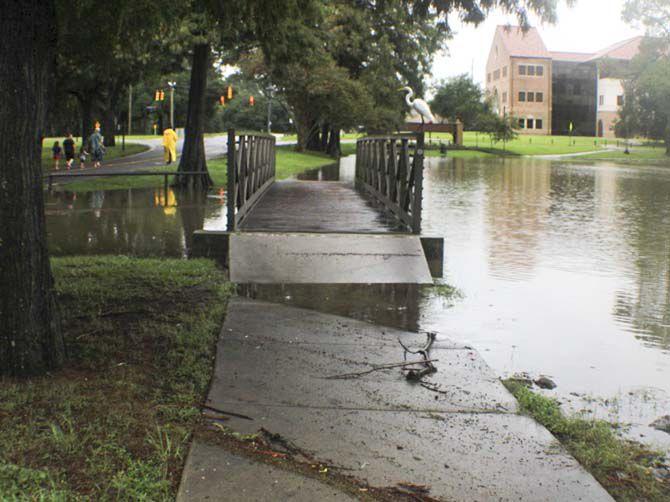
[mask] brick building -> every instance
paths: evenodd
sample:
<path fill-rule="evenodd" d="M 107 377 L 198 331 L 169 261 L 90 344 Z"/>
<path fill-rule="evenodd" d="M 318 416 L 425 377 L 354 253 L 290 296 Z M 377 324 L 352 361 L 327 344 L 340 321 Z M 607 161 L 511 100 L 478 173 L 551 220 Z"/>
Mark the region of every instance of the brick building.
<path fill-rule="evenodd" d="M 532 27 L 524 33 L 520 28 L 499 26 L 496 30 L 486 66 L 486 89 L 498 113 L 516 117 L 523 132 L 527 134 L 569 134 L 571 123 L 575 135 L 614 137 L 613 127 L 623 100 L 623 88 L 620 76 L 604 70 L 601 61 L 610 60 L 626 64 L 638 53 L 642 37 L 636 37 L 619 43 L 595 53 L 553 52 L 547 49 L 537 29 Z"/>

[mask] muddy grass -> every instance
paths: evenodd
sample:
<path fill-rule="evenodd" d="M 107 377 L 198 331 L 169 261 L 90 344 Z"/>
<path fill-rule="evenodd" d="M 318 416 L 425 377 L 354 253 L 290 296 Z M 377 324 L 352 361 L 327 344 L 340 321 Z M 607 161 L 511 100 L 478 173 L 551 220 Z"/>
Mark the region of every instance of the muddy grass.
<path fill-rule="evenodd" d="M 0 380 L 0 499 L 93 500 L 172 500 L 174 496 L 192 432 L 201 420 L 199 406 L 206 392 L 213 364 L 216 341 L 225 310 L 226 302 L 232 291 L 221 272 L 210 261 L 153 260 L 118 257 L 77 257 L 53 259 L 53 263 L 69 359 L 65 369 L 45 377 L 28 380 Z"/>
<path fill-rule="evenodd" d="M 612 424 L 599 420 L 589 420 L 576 417 L 567 417 L 562 414 L 559 403 L 555 400 L 533 392 L 521 381 L 509 379 L 502 382 L 518 400 L 522 412 L 531 416 L 549 430 L 567 449 L 600 483 L 617 501 L 670 501 L 670 479 L 665 477 L 668 467 L 668 460 L 662 454 L 652 451 L 638 443 L 623 439 Z"/>

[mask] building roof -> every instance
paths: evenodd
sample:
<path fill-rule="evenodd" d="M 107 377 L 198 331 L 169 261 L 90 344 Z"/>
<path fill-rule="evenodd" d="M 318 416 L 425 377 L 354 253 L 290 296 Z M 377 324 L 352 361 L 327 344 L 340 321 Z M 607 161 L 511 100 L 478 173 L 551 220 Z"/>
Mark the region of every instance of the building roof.
<path fill-rule="evenodd" d="M 639 52 L 640 45 L 644 37 L 642 36 L 637 36 L 614 44 L 596 53 L 592 59 L 608 58 L 628 61 L 634 58 Z"/>
<path fill-rule="evenodd" d="M 594 53 L 580 53 L 576 52 L 556 51 L 551 51 L 550 54 L 552 59 L 558 61 L 577 62 L 579 63 L 588 61 L 592 59 L 595 55 Z"/>
<path fill-rule="evenodd" d="M 497 27 L 497 31 L 506 50 L 510 56 L 525 57 L 552 58 L 544 43 L 537 29 L 533 27 L 524 32 L 519 26 L 507 26 L 501 25 Z"/>

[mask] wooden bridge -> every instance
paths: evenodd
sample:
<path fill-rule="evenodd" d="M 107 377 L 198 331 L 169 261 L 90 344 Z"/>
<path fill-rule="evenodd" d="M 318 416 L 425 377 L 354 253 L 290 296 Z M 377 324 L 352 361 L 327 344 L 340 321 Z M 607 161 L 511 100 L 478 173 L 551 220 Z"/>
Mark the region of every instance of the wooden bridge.
<path fill-rule="evenodd" d="M 432 281 L 424 250 L 430 255 L 434 273 L 441 270 L 441 239 L 420 239 L 423 180 L 423 133 L 363 138 L 357 141 L 355 182 L 275 180 L 275 140 L 273 136 L 260 134 L 236 134 L 231 129 L 228 136 L 227 232 L 198 231 L 195 235 L 195 253 L 199 256 L 214 256 L 229 267 L 232 281 L 242 283 L 326 282 L 331 283 L 427 283 Z"/>

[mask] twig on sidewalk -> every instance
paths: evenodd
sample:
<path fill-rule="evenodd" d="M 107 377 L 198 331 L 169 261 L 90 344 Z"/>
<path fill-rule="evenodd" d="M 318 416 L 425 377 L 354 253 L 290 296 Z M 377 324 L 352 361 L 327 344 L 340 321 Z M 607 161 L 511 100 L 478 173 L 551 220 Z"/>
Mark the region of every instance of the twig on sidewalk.
<path fill-rule="evenodd" d="M 327 376 L 324 378 L 329 379 L 341 379 L 354 378 L 366 375 L 376 371 L 395 368 L 400 367 L 404 367 L 413 365 L 429 363 L 434 362 L 438 362 L 438 360 L 423 360 L 419 361 L 406 361 L 399 363 L 394 363 L 375 366 L 371 369 L 359 372 L 354 372 L 350 373 Z"/>

